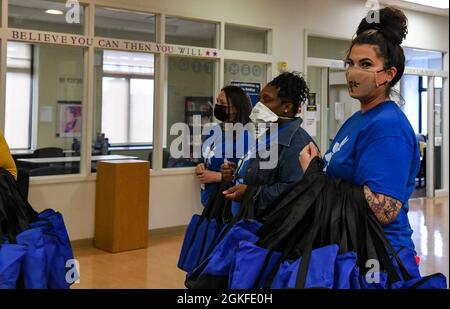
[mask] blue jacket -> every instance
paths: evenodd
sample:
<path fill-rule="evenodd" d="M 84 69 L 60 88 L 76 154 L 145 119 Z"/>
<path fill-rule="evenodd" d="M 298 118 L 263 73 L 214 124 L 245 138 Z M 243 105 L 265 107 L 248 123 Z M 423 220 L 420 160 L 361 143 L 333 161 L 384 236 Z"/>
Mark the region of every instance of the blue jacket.
<path fill-rule="evenodd" d="M 278 137 L 278 161 L 275 168 L 269 169 L 261 169 L 260 164 L 261 158 L 258 157 L 249 159 L 244 175 L 244 184 L 258 186 L 258 190 L 255 199 L 255 205 L 257 213 L 265 209 L 277 198 L 295 185 L 294 184 L 302 179 L 303 173 L 299 160 L 299 154 L 304 147 L 313 141 L 306 131 L 300 127 L 302 119 L 298 118 L 284 125 Z"/>

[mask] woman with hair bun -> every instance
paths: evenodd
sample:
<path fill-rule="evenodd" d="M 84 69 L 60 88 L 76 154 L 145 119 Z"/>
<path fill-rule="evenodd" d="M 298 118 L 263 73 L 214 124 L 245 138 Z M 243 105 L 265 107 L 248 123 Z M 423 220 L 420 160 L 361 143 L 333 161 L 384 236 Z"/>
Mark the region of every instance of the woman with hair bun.
<path fill-rule="evenodd" d="M 350 117 L 342 126 L 324 157 L 324 170 L 328 176 L 343 179 L 357 185 L 363 186 L 366 199 L 370 207 L 384 228 L 386 235 L 395 249 L 405 248 L 415 254 L 413 242 L 411 238 L 412 232 L 408 218 L 408 200 L 415 188 L 415 177 L 419 168 L 419 150 L 414 131 L 407 118 L 396 103 L 390 99 L 392 88 L 402 77 L 405 67 L 405 57 L 401 44 L 407 33 L 407 19 L 403 12 L 395 8 L 387 7 L 379 11 L 379 23 L 370 23 L 366 18 L 362 19 L 347 54 L 346 63 L 347 67 L 346 76 L 350 96 L 360 101 L 361 109 Z M 299 157 L 302 168 L 306 170 L 313 157 L 320 155 L 315 146 L 311 144 L 302 150 Z"/>

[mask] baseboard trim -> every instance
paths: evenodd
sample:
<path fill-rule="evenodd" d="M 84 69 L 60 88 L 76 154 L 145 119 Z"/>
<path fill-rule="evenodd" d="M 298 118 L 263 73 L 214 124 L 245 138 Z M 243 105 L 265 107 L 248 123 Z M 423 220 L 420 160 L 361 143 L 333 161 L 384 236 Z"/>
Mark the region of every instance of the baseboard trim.
<path fill-rule="evenodd" d="M 71 242 L 72 248 L 80 248 L 93 247 L 94 243 L 94 238 L 89 238 L 85 239 L 73 240 Z"/>
<path fill-rule="evenodd" d="M 180 225 L 182 226 L 177 226 L 164 228 L 149 230 L 148 234 L 150 239 L 157 237 L 166 236 L 183 236 L 187 228 L 187 225 Z"/>
<path fill-rule="evenodd" d="M 148 231 L 148 236 L 149 240 L 152 239 L 163 237 L 178 236 L 180 236 L 184 235 L 185 231 L 186 231 L 187 225 L 180 225 L 182 226 L 177 226 L 157 229 L 153 229 Z M 94 245 L 94 238 L 89 238 L 85 239 L 73 240 L 71 242 L 72 248 L 80 248 L 93 247 Z"/>

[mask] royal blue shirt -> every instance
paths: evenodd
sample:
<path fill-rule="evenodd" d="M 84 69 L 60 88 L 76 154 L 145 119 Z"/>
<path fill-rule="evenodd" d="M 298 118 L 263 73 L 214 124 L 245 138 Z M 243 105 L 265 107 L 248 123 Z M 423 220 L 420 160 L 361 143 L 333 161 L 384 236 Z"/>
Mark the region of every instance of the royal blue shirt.
<path fill-rule="evenodd" d="M 207 137 L 202 146 L 202 158 L 206 168 L 211 171 L 220 172 L 220 168 L 226 158 L 230 162 L 237 164 L 239 160 L 248 150 L 248 144 L 245 137 L 248 135 L 247 131 L 240 132 L 240 136 L 227 135 L 223 129 L 224 125 L 220 124 L 211 128 L 210 134 Z M 205 207 L 210 197 L 218 187 L 219 183 L 208 183 L 201 190 L 201 202 Z M 220 131 L 224 134 L 214 136 L 214 133 L 218 133 Z"/>
<path fill-rule="evenodd" d="M 367 185 L 372 192 L 390 196 L 402 202 L 402 208 L 396 219 L 389 225 L 384 226 L 385 233 L 392 244 L 397 250 L 404 247 L 414 250 L 414 245 L 411 238 L 412 232 L 407 215 L 409 207 L 408 200 L 415 188 L 415 178 L 419 169 L 420 159 L 418 145 L 414 131 L 405 115 L 394 101 L 387 101 L 364 113 L 358 111 L 347 120 L 337 134 L 330 148 L 324 156 L 324 170 L 328 176 L 339 178 L 361 186 Z"/>

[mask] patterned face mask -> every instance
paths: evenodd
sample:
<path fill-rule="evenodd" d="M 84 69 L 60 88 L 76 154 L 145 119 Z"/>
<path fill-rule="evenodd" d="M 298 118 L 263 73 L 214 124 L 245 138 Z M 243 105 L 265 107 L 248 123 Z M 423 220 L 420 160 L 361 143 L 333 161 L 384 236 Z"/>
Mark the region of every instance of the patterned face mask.
<path fill-rule="evenodd" d="M 347 80 L 349 93 L 352 98 L 358 99 L 362 99 L 366 97 L 371 93 L 377 88 L 387 83 L 389 81 L 386 81 L 380 84 L 378 82 L 378 73 L 385 71 L 384 69 L 377 71 L 371 71 L 354 67 L 349 67 L 346 72 L 346 78 Z"/>

